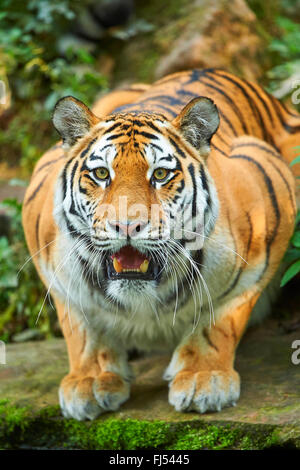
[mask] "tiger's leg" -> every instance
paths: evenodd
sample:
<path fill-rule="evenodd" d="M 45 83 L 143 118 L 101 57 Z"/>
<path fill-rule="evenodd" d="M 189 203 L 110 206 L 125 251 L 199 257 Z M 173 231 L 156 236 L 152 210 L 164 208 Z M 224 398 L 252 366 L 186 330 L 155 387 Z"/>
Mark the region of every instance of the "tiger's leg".
<path fill-rule="evenodd" d="M 60 404 L 64 417 L 72 417 L 78 420 L 93 419 L 105 411 L 115 410 L 129 398 L 130 388 L 130 382 L 132 375 L 127 360 L 127 355 L 125 351 L 119 350 L 111 345 L 103 339 L 95 338 L 87 322 L 78 320 L 80 316 L 74 315 L 74 311 L 67 313 L 63 304 L 56 300 L 55 302 L 60 322 L 67 344 L 70 368 L 70 372 L 63 379 L 60 385 L 59 394 Z"/>
<path fill-rule="evenodd" d="M 240 380 L 239 375 L 234 369 L 235 351 L 246 325 L 251 312 L 260 294 L 256 292 L 249 292 L 234 300 L 234 304 L 228 305 L 220 311 L 216 322 L 209 327 L 203 323 L 196 332 L 185 339 L 175 351 L 171 361 L 165 373 L 164 378 L 170 381 L 169 388 L 169 401 L 177 411 L 192 410 L 202 413 L 213 410 L 220 410 L 224 407 L 234 405 L 240 396 Z"/>

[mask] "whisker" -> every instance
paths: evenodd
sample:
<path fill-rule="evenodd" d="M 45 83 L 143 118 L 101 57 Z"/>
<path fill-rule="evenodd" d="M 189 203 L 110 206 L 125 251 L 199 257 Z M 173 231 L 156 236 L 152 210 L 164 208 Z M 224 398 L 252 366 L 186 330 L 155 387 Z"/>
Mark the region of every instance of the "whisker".
<path fill-rule="evenodd" d="M 237 252 L 236 251 L 220 242 L 219 242 L 211 237 L 206 236 L 195 232 L 183 229 L 183 231 L 188 233 L 193 234 L 197 236 L 200 236 L 207 239 L 212 242 L 216 243 L 223 248 L 224 248 L 232 252 L 238 256 L 247 264 L 249 263 Z"/>

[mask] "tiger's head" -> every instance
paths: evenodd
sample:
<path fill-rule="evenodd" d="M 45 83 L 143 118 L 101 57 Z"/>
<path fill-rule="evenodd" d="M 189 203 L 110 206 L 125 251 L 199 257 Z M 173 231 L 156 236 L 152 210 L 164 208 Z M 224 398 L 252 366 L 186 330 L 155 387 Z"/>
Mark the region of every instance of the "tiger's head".
<path fill-rule="evenodd" d="M 210 150 L 210 140 L 219 127 L 219 114 L 213 101 L 206 97 L 199 97 L 192 100 L 172 122 L 161 115 L 142 112 L 118 113 L 101 118 L 97 117 L 81 102 L 72 97 L 60 99 L 55 108 L 53 122 L 61 136 L 66 153 L 66 160 L 58 182 L 56 193 L 56 208 L 60 214 L 56 219 L 62 230 L 68 231 L 77 245 L 73 251 L 107 295 L 124 308 L 133 309 L 142 301 L 164 298 L 166 289 L 172 293 L 180 278 L 194 275 L 199 268 L 198 261 L 204 241 L 214 227 L 218 212 L 218 205 L 216 191 L 205 162 Z"/>

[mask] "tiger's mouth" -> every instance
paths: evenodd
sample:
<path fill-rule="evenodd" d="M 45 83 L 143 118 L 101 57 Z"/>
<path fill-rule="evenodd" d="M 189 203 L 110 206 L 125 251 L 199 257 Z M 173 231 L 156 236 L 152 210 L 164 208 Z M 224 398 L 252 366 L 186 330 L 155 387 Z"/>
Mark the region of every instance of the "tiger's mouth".
<path fill-rule="evenodd" d="M 158 280 L 160 276 L 162 269 L 161 265 L 157 263 L 149 256 L 147 256 L 130 245 L 126 245 L 117 252 L 107 256 L 106 261 L 106 275 L 109 280 L 127 279 L 128 280 Z"/>

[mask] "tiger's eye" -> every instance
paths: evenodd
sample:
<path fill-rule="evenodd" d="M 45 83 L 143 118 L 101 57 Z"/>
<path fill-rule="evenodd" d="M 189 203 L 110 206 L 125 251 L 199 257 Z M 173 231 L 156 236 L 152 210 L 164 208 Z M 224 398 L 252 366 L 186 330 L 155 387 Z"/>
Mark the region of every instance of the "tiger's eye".
<path fill-rule="evenodd" d="M 168 174 L 168 170 L 163 168 L 157 168 L 154 172 L 153 174 L 154 178 L 158 180 L 162 180 L 165 179 Z"/>
<path fill-rule="evenodd" d="M 98 179 L 103 180 L 107 179 L 109 176 L 109 172 L 105 167 L 102 167 L 95 169 L 94 172 L 95 175 Z"/>

